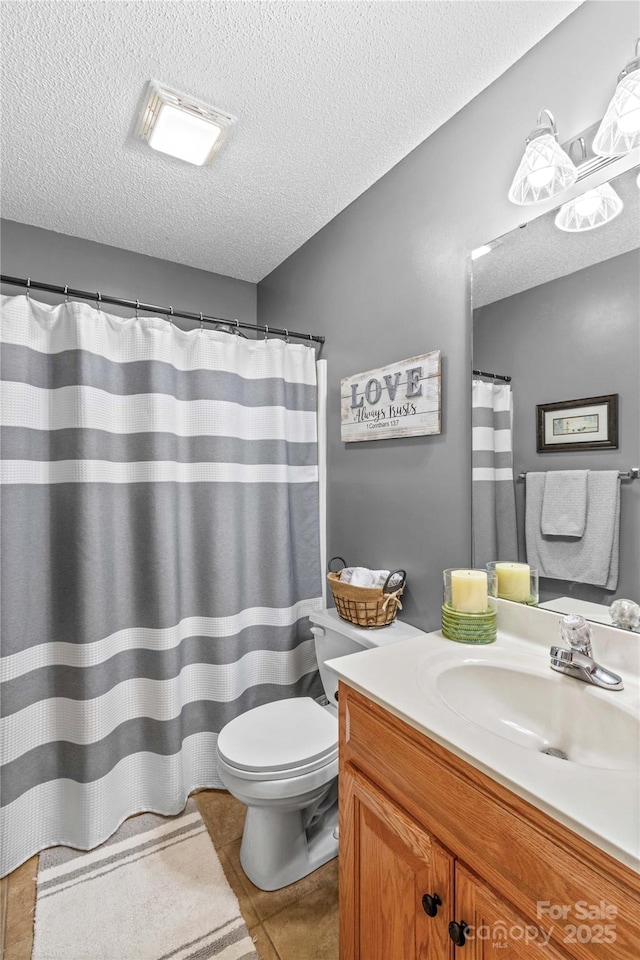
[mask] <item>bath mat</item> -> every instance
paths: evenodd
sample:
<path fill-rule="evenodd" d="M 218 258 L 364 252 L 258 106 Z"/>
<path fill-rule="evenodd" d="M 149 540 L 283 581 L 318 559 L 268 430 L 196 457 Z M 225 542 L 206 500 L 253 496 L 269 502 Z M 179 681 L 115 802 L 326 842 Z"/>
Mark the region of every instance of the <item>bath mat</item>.
<path fill-rule="evenodd" d="M 193 800 L 189 800 L 184 812 L 175 818 L 146 814 L 127 820 L 107 842 L 88 853 L 58 846 L 40 854 L 32 960 L 228 960 L 257 960 L 257 955 L 240 912 L 238 902 L 225 877 L 209 835 Z"/>

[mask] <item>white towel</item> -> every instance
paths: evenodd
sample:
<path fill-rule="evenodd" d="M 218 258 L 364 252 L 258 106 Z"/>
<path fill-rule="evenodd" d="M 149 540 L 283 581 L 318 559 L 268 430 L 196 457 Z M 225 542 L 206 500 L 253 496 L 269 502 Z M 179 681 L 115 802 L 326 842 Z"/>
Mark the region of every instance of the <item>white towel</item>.
<path fill-rule="evenodd" d="M 541 515 L 541 530 L 543 535 L 577 537 L 583 537 L 587 512 L 587 486 L 588 470 L 568 470 L 566 471 L 551 471 L 546 474 Z"/>
<path fill-rule="evenodd" d="M 371 570 L 367 568 L 359 567 L 347 568 L 341 571 L 340 578 L 342 582 L 350 583 L 354 586 L 369 587 L 378 587 L 383 586 L 390 573 L 390 570 Z"/>
<path fill-rule="evenodd" d="M 615 590 L 618 582 L 619 555 L 620 485 L 618 471 L 590 471 L 587 480 L 587 513 L 584 533 L 581 538 L 547 537 L 541 532 L 541 517 L 546 474 L 538 472 L 528 472 L 526 478 L 526 505 L 525 528 L 527 560 L 531 566 L 537 567 L 540 576 L 601 586 L 608 590 Z"/>

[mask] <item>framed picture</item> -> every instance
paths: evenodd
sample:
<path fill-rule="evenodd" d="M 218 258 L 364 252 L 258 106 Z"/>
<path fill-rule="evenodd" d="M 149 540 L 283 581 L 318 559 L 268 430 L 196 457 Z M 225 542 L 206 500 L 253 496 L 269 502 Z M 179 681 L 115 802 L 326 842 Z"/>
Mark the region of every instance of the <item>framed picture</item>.
<path fill-rule="evenodd" d="M 344 443 L 439 434 L 441 430 L 441 352 L 438 350 L 341 379 L 341 439 Z"/>
<path fill-rule="evenodd" d="M 537 452 L 562 452 L 580 450 L 591 450 L 618 447 L 618 394 L 542 404 L 536 406 L 537 434 Z"/>

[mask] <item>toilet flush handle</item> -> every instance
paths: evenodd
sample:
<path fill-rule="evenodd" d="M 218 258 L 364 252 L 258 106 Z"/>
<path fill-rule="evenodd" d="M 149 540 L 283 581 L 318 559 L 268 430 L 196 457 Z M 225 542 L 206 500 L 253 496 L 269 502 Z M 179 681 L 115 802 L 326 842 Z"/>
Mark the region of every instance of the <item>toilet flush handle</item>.
<path fill-rule="evenodd" d="M 321 637 L 325 635 L 327 631 L 322 626 L 311 626 L 311 633 L 315 636 Z"/>

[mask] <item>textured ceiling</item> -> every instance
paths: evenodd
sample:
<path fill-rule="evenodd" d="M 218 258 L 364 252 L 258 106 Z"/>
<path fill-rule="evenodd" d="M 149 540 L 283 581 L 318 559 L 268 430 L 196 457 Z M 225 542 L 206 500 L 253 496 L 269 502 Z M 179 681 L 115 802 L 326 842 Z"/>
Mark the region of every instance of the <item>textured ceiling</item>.
<path fill-rule="evenodd" d="M 2 215 L 10 219 L 255 282 L 261 279 L 527 51 L 580 4 L 575 2 L 158 2 L 3 2 L 2 157 Z M 211 167 L 197 168 L 155 153 L 131 136 L 145 82 L 151 78 L 195 96 L 239 118 L 230 138 Z"/>
<path fill-rule="evenodd" d="M 611 180 L 611 184 L 625 205 L 622 212 L 610 223 L 593 230 L 575 234 L 559 231 L 554 224 L 555 209 L 500 238 L 493 250 L 473 263 L 473 304 L 475 308 L 497 301 L 640 247 L 640 208 L 637 178 L 639 168 L 634 168 Z"/>

